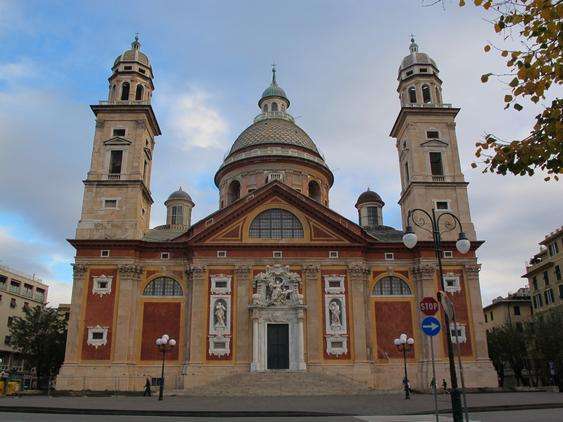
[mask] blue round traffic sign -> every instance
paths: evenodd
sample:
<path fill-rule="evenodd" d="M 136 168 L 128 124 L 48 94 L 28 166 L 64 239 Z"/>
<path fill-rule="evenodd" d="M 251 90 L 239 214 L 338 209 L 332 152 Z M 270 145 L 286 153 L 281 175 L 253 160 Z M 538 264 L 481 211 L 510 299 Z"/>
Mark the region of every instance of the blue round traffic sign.
<path fill-rule="evenodd" d="M 440 321 L 436 318 L 432 316 L 427 316 L 422 320 L 421 324 L 421 328 L 424 333 L 429 336 L 433 336 L 437 335 L 440 331 L 441 327 Z"/>

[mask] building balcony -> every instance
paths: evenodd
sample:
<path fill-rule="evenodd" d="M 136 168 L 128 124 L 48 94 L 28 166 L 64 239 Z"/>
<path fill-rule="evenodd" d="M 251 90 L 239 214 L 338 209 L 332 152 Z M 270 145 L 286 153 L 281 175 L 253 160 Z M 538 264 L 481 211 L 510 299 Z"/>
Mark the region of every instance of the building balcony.
<path fill-rule="evenodd" d="M 264 112 L 258 115 L 254 118 L 254 123 L 267 119 L 273 118 L 277 118 L 286 120 L 292 122 L 294 122 L 294 118 L 289 114 L 284 111 L 271 111 L 267 112 Z"/>
<path fill-rule="evenodd" d="M 15 286 L 11 285 L 10 284 L 8 292 L 16 294 L 21 295 L 21 290 L 19 286 Z"/>

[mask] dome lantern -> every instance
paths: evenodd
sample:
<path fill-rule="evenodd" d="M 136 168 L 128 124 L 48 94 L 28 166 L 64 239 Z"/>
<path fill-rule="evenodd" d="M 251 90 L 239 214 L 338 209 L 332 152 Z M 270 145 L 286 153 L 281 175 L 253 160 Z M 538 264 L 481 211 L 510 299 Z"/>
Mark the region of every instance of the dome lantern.
<path fill-rule="evenodd" d="M 355 206 L 358 210 L 359 220 L 359 225 L 365 229 L 372 229 L 383 225 L 382 209 L 385 204 L 381 197 L 376 192 L 372 191 L 369 188 L 359 196 Z"/>
<path fill-rule="evenodd" d="M 264 90 L 258 104 L 264 115 L 270 112 L 285 112 L 290 105 L 290 102 L 284 90 L 277 84 L 276 75 L 276 65 L 272 63 L 272 81 L 269 87 Z"/>

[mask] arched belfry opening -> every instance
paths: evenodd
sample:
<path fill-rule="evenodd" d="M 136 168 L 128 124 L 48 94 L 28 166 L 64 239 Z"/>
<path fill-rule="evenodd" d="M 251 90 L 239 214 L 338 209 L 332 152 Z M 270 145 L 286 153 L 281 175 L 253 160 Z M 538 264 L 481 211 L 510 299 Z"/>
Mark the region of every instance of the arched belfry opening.
<path fill-rule="evenodd" d="M 230 183 L 228 193 L 228 202 L 229 206 L 231 204 L 240 198 L 240 191 L 241 189 L 240 182 L 236 180 L 235 180 Z"/>
<path fill-rule="evenodd" d="M 321 201 L 321 190 L 319 185 L 318 182 L 314 181 L 310 181 L 308 185 L 308 193 L 309 197 L 319 202 Z"/>
<path fill-rule="evenodd" d="M 136 88 L 136 92 L 135 99 L 136 100 L 138 101 L 143 99 L 143 95 L 144 91 L 143 85 L 139 84 L 138 84 Z"/>
<path fill-rule="evenodd" d="M 121 100 L 127 101 L 129 98 L 130 90 L 130 86 L 129 82 L 124 82 L 122 85 Z"/>

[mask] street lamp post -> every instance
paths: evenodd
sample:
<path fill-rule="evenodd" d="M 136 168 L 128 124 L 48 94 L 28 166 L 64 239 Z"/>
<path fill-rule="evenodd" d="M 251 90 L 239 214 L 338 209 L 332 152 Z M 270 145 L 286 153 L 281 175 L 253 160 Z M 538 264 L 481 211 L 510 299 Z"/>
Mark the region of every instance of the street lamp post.
<path fill-rule="evenodd" d="M 414 338 L 408 338 L 407 334 L 402 333 L 399 337 L 394 340 L 394 343 L 398 350 L 402 352 L 403 356 L 404 368 L 404 377 L 403 381 L 405 394 L 405 399 L 410 399 L 410 391 L 407 370 L 406 355 L 408 351 L 412 350 L 412 346 L 414 343 Z"/>
<path fill-rule="evenodd" d="M 463 254 L 467 253 L 470 249 L 471 245 L 464 232 L 459 218 L 452 213 L 448 212 L 441 212 L 437 217 L 434 208 L 431 214 L 424 210 L 416 208 L 409 211 L 407 218 L 407 226 L 406 231 L 403 237 L 403 243 L 410 249 L 414 248 L 417 242 L 417 237 L 413 230 L 411 223 L 424 230 L 432 233 L 435 253 L 438 264 L 441 289 L 445 293 L 445 288 L 442 261 L 441 262 L 442 254 L 440 225 L 440 220 L 446 216 L 452 220 L 446 221 L 445 226 L 447 232 L 454 230 L 458 225 L 460 230 L 456 244 L 457 250 Z M 463 422 L 463 409 L 461 399 L 461 393 L 458 385 L 450 327 L 450 319 L 447 312 L 444 312 L 448 355 L 451 383 L 451 393 L 452 411 L 454 422 Z M 432 226 L 431 230 L 425 227 L 424 217 L 428 218 Z M 420 217 L 416 216 L 421 213 Z"/>
<path fill-rule="evenodd" d="M 163 400 L 164 384 L 164 372 L 165 360 L 166 352 L 171 350 L 176 344 L 176 340 L 171 338 L 165 333 L 164 335 L 156 340 L 156 345 L 159 350 L 162 354 L 162 358 L 161 377 L 160 382 L 159 395 L 158 399 L 159 401 Z"/>

